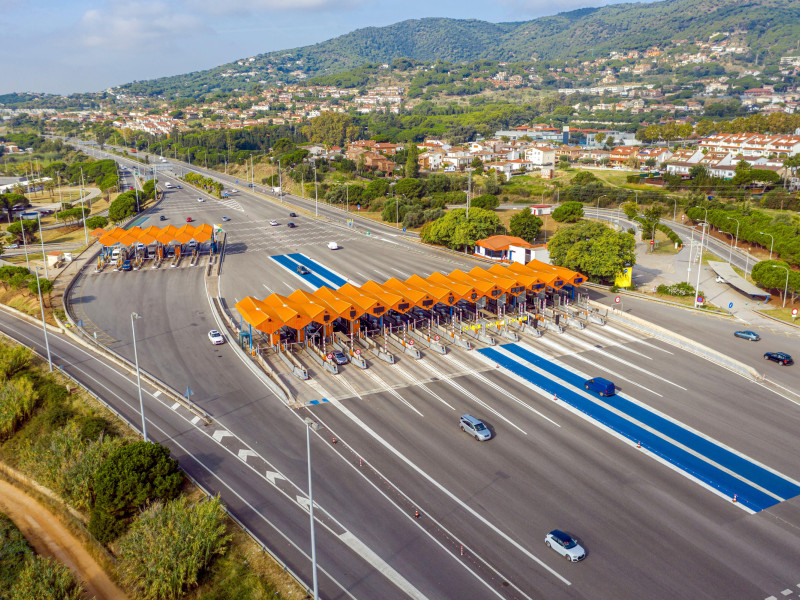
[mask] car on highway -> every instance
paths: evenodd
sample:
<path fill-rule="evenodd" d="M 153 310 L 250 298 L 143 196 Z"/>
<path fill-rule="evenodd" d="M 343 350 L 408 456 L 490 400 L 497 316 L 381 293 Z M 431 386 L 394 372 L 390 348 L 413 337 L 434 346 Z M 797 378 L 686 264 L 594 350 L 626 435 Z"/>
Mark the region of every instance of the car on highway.
<path fill-rule="evenodd" d="M 488 441 L 491 437 L 491 432 L 484 422 L 477 418 L 469 414 L 461 415 L 459 424 L 461 431 L 462 431 L 471 435 L 478 441 Z"/>
<path fill-rule="evenodd" d="M 311 273 L 309 269 L 303 265 L 298 265 L 296 270 L 298 274 L 302 275 L 306 275 Z"/>
<path fill-rule="evenodd" d="M 202 197 L 198 197 L 197 200 L 199 202 L 205 202 L 205 201 Z"/>
<path fill-rule="evenodd" d="M 160 215 L 159 221 L 160 219 L 160 221 L 164 221 L 168 218 L 164 215 Z"/>
<path fill-rule="evenodd" d="M 717 276 L 715 280 L 718 283 L 726 283 L 725 279 L 723 277 L 719 276 Z"/>
<path fill-rule="evenodd" d="M 122 271 L 131 271 L 132 269 L 132 265 L 130 260 L 125 260 L 122 265 L 121 268 Z"/>
<path fill-rule="evenodd" d="M 733 335 L 736 337 L 752 341 L 758 341 L 761 339 L 759 335 L 752 331 L 746 330 L 741 331 L 735 331 Z"/>
<path fill-rule="evenodd" d="M 597 377 L 586 381 L 584 385 L 586 390 L 594 392 L 602 396 L 613 396 L 616 392 L 615 384 L 607 379 Z"/>
<path fill-rule="evenodd" d="M 179 184 L 177 184 L 176 187 L 178 189 L 182 189 L 182 186 Z"/>
<path fill-rule="evenodd" d="M 293 222 L 289 222 L 288 224 L 287 222 L 287 227 L 290 228 L 295 228 L 296 226 Z"/>
<path fill-rule="evenodd" d="M 17 249 L 19 248 L 19 244 L 15 243 L 6 246 L 7 249 Z"/>
<path fill-rule="evenodd" d="M 191 217 L 187 217 L 186 220 L 187 223 L 191 223 L 193 219 Z"/>
<path fill-rule="evenodd" d="M 222 220 L 223 222 L 227 222 L 230 221 L 230 218 L 226 216 L 222 216 Z"/>
<path fill-rule="evenodd" d="M 297 214 L 293 212 L 290 212 L 289 215 L 289 217 L 294 218 L 298 217 L 297 216 Z"/>
<path fill-rule="evenodd" d="M 328 242 L 327 245 L 328 248 L 332 250 L 337 250 L 339 247 L 337 243 L 338 242 Z"/>
<path fill-rule="evenodd" d="M 280 224 L 275 220 L 271 220 L 270 223 L 271 226 L 277 226 Z"/>
<path fill-rule="evenodd" d="M 570 535 L 560 530 L 553 530 L 545 536 L 545 543 L 547 547 L 552 549 L 571 562 L 577 562 L 585 558 L 586 554 L 585 549 Z"/>
<path fill-rule="evenodd" d="M 793 364 L 793 360 L 790 354 L 782 352 L 768 352 L 764 354 L 764 360 L 770 360 L 779 364 L 785 366 Z"/>
<path fill-rule="evenodd" d="M 346 365 L 349 361 L 348 357 L 344 353 L 336 350 L 333 354 L 334 359 L 337 365 Z"/>
<path fill-rule="evenodd" d="M 208 334 L 209 341 L 214 345 L 219 345 L 225 342 L 224 336 L 217 330 L 211 330 Z"/>

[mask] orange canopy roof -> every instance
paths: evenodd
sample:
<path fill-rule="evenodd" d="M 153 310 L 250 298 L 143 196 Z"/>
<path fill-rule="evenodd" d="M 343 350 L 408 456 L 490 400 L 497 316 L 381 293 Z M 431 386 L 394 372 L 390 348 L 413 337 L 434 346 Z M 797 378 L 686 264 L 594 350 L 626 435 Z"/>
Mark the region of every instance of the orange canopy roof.
<path fill-rule="evenodd" d="M 280 329 L 283 325 L 280 317 L 269 307 L 264 302 L 251 297 L 246 297 L 234 306 L 240 313 L 245 321 L 254 328 L 265 333 L 270 334 L 274 333 Z"/>

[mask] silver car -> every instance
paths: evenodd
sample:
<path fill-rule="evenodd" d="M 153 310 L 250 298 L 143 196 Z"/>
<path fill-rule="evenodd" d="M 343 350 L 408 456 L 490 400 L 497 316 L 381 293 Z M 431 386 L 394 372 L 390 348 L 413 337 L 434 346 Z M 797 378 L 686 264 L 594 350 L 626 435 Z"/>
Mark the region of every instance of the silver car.
<path fill-rule="evenodd" d="M 547 547 L 551 548 L 571 562 L 577 562 L 585 558 L 586 553 L 583 547 L 572 537 L 568 534 L 560 530 L 553 530 L 545 536 L 545 543 Z"/>
<path fill-rule="evenodd" d="M 461 415 L 460 422 L 460 428 L 462 431 L 471 435 L 478 441 L 488 441 L 491 437 L 491 432 L 484 422 L 477 418 L 469 414 Z"/>

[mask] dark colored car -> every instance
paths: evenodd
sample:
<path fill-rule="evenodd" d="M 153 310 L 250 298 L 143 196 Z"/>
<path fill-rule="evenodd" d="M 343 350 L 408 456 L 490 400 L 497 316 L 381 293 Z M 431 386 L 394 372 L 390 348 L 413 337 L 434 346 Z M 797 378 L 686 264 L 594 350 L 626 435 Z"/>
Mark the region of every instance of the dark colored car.
<path fill-rule="evenodd" d="M 122 265 L 121 268 L 122 271 L 131 271 L 132 269 L 132 265 L 130 260 L 125 260 Z"/>
<path fill-rule="evenodd" d="M 302 265 L 298 265 L 297 269 L 296 269 L 298 274 L 305 275 L 310 274 L 310 273 L 309 269 Z"/>
<path fill-rule="evenodd" d="M 160 221 L 164 221 L 166 220 L 166 216 L 165 215 L 161 215 L 159 219 Z"/>
<path fill-rule="evenodd" d="M 616 392 L 614 383 L 608 380 L 599 377 L 585 381 L 585 390 L 597 393 L 601 396 L 613 396 Z"/>
<path fill-rule="evenodd" d="M 296 213 L 292 212 L 290 212 L 289 215 L 289 217 L 295 218 L 297 217 Z"/>
<path fill-rule="evenodd" d="M 296 226 L 293 222 L 289 222 L 287 225 L 287 227 L 291 228 L 295 228 Z"/>
<path fill-rule="evenodd" d="M 740 338 L 752 341 L 758 341 L 761 339 L 759 335 L 752 331 L 746 330 L 744 331 L 735 331 L 733 336 Z"/>
<path fill-rule="evenodd" d="M 790 354 L 780 352 L 768 352 L 764 354 L 764 359 L 769 360 L 776 362 L 781 365 L 785 366 L 793 364 L 793 360 Z"/>
<path fill-rule="evenodd" d="M 337 351 L 333 353 L 334 359 L 337 365 L 344 365 L 348 363 L 349 361 L 348 357 L 342 352 Z"/>

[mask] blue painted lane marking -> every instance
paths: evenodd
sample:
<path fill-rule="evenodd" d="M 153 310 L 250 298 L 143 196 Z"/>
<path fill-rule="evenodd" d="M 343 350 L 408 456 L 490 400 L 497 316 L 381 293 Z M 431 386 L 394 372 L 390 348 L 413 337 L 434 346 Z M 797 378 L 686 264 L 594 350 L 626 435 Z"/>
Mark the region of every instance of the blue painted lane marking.
<path fill-rule="evenodd" d="M 315 405 L 313 406 L 319 405 L 323 403 L 327 403 L 330 401 L 328 400 L 329 399 L 323 398 L 319 400 L 313 400 L 309 401 L 308 405 Z"/>
<path fill-rule="evenodd" d="M 337 289 L 348 282 L 348 281 L 320 264 L 301 253 L 294 253 L 286 256 L 305 266 L 316 273 L 322 278 L 333 285 Z"/>
<path fill-rule="evenodd" d="M 603 399 L 606 403 L 636 420 L 660 432 L 679 443 L 706 457 L 717 464 L 735 473 L 784 500 L 800 495 L 800 486 L 697 434 L 668 419 L 617 395 Z M 515 344 L 509 344 L 503 349 L 549 372 L 566 382 L 578 388 L 584 388 L 584 378 L 566 369 Z"/>
<path fill-rule="evenodd" d="M 693 455 L 677 447 L 660 437 L 585 398 L 571 389 L 558 383 L 492 348 L 486 348 L 479 351 L 500 365 L 549 393 L 557 394 L 558 398 L 605 426 L 632 441 L 639 442 L 649 450 L 701 481 L 723 492 L 725 496 L 732 497 L 735 493 L 743 505 L 754 511 L 759 511 L 777 504 L 777 500 Z"/>
<path fill-rule="evenodd" d="M 313 274 L 314 273 L 302 275 L 296 272 L 298 264 L 284 255 L 274 255 L 269 257 L 296 276 L 307 282 L 316 289 L 326 286 L 327 284 Z"/>

